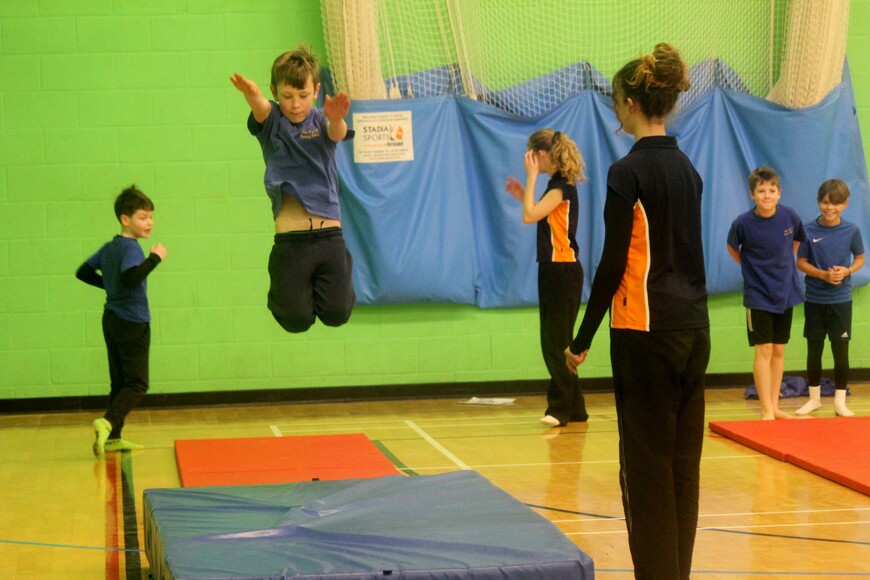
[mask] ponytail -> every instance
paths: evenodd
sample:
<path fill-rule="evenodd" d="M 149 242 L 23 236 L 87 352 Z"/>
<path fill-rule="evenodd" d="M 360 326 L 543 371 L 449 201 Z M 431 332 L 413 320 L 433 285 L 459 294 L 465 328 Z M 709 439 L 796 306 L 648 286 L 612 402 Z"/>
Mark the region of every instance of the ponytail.
<path fill-rule="evenodd" d="M 528 138 L 527 149 L 535 151 L 546 151 L 554 168 L 568 181 L 572 183 L 583 183 L 586 179 L 584 161 L 575 142 L 562 132 L 549 129 L 539 129 Z"/>

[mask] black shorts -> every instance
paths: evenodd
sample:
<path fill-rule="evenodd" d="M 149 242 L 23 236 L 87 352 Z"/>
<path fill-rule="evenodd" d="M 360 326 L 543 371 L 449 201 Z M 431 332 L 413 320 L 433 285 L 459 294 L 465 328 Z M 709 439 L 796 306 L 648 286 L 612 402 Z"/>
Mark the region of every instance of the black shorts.
<path fill-rule="evenodd" d="M 852 307 L 852 301 L 834 304 L 822 304 L 806 302 L 804 306 L 805 318 L 804 337 L 809 340 L 824 340 L 827 336 L 831 342 L 849 341 L 851 337 Z"/>
<path fill-rule="evenodd" d="M 790 308 L 780 314 L 767 311 L 746 308 L 747 322 L 747 332 L 750 347 L 761 344 L 788 344 L 790 337 L 790 332 L 792 323 L 793 309 Z"/>

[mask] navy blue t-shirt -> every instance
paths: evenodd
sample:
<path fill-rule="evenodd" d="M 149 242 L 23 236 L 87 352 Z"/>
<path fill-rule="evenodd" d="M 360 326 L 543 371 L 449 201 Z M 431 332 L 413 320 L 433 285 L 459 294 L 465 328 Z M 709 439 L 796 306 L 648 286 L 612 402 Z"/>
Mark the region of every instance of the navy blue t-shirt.
<path fill-rule="evenodd" d="M 101 272 L 107 298 L 105 307 L 121 318 L 133 322 L 150 322 L 151 318 L 147 295 L 147 284 L 146 280 L 131 288 L 124 285 L 121 280 L 122 273 L 145 262 L 144 252 L 136 239 L 118 235 L 102 246 L 97 252 L 87 259 L 86 263 L 94 269 Z"/>
<path fill-rule="evenodd" d="M 841 219 L 841 223 L 835 226 L 822 226 L 817 219 L 805 225 L 807 240 L 802 243 L 798 251 L 798 257 L 806 258 L 810 264 L 821 270 L 827 270 L 834 266 L 850 267 L 853 257 L 864 253 L 863 241 L 860 230 L 855 224 Z M 851 276 L 846 277 L 840 284 L 834 285 L 815 277 L 805 276 L 806 300 L 818 304 L 836 304 L 852 301 Z"/>
<path fill-rule="evenodd" d="M 293 123 L 282 114 L 277 103 L 270 101 L 272 107 L 269 115 L 262 124 L 258 123 L 251 112 L 247 123 L 249 132 L 258 139 L 266 166 L 264 177 L 264 184 L 272 204 L 273 217 L 277 216 L 282 202 L 282 195 L 289 195 L 295 198 L 309 213 L 337 220 L 341 220 L 338 190 L 338 175 L 336 161 L 336 143 L 331 140 L 327 132 L 328 120 L 320 109 L 313 108 L 301 123 Z M 345 140 L 352 139 L 354 134 L 352 130 L 348 130 Z"/>
<path fill-rule="evenodd" d="M 742 273 L 744 282 L 744 295 L 743 304 L 747 308 L 776 313 L 781 313 L 803 302 L 804 298 L 800 285 L 794 255 L 794 242 L 806 241 L 806 234 L 800 218 L 793 208 L 778 204 L 775 214 L 769 218 L 760 217 L 752 210 L 738 216 L 732 224 L 727 240 L 729 246 L 740 252 Z"/>

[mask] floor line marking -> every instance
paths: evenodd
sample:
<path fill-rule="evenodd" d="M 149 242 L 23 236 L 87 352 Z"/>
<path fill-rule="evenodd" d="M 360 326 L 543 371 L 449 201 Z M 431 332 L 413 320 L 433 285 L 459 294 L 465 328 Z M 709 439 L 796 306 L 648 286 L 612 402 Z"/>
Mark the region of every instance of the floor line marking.
<path fill-rule="evenodd" d="M 104 568 L 105 580 L 119 580 L 120 574 L 120 564 L 118 548 L 122 547 L 118 544 L 118 523 L 119 511 L 117 506 L 119 497 L 117 493 L 118 485 L 118 474 L 120 470 L 114 453 L 104 455 L 103 467 L 105 471 L 104 508 L 104 541 L 108 549 L 104 555 Z"/>
<path fill-rule="evenodd" d="M 142 564 L 139 552 L 138 522 L 133 477 L 133 466 L 132 453 L 128 451 L 121 451 L 121 472 L 123 529 L 124 547 L 132 550 L 124 550 L 126 580 L 142 580 Z"/>
<path fill-rule="evenodd" d="M 283 434 L 280 428 L 276 425 L 270 425 L 270 429 L 272 433 L 273 433 L 275 437 L 283 437 Z"/>
<path fill-rule="evenodd" d="M 857 525 L 870 523 L 861 521 L 857 522 L 826 522 L 823 524 L 812 522 L 792 524 L 777 524 L 755 525 L 723 526 L 697 527 L 697 531 L 716 531 L 739 530 L 745 530 L 775 528 L 806 527 L 810 527 L 822 525 L 828 526 L 835 525 Z M 569 536 L 574 535 L 588 535 L 625 534 L 627 530 L 619 531 L 606 531 L 584 532 L 562 532 Z"/>
<path fill-rule="evenodd" d="M 405 421 L 405 424 L 421 436 L 426 441 L 450 460 L 462 470 L 471 470 L 468 466 L 439 443 L 427 433 L 412 421 Z"/>
<path fill-rule="evenodd" d="M 813 514 L 833 512 L 845 512 L 870 511 L 870 508 L 865 508 L 858 507 L 854 508 L 840 508 L 809 510 L 791 510 L 771 511 L 749 512 L 719 513 L 703 514 L 699 514 L 699 517 L 720 517 L 743 516 L 773 515 L 790 514 Z"/>
<path fill-rule="evenodd" d="M 822 525 L 826 526 L 835 525 L 859 525 L 870 524 L 870 521 L 845 521 L 841 522 L 826 522 L 822 523 L 816 522 L 805 522 L 790 524 L 771 524 L 749 525 L 721 526 L 707 526 L 698 528 L 699 531 L 710 531 L 729 530 L 752 529 L 773 528 L 788 527 L 809 527 Z"/>
<path fill-rule="evenodd" d="M 66 549 L 88 550 L 103 551 L 136 552 L 143 553 L 145 551 L 141 549 L 115 548 L 110 548 L 99 546 L 90 546 L 50 543 L 12 540 L 0 539 L 0 544 L 19 545 Z"/>

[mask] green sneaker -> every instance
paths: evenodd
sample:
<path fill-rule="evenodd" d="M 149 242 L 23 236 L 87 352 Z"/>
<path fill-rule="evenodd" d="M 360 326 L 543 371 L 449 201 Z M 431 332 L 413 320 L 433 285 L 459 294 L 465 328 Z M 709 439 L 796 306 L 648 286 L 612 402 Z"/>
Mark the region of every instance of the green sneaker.
<path fill-rule="evenodd" d="M 120 451 L 142 449 L 145 447 L 122 439 L 110 439 L 105 442 L 104 450 L 108 452 L 111 451 Z"/>
<path fill-rule="evenodd" d="M 109 421 L 103 418 L 100 418 L 93 421 L 93 427 L 95 434 L 95 440 L 92 447 L 93 452 L 95 456 L 101 456 L 104 452 L 105 444 L 111 432 L 112 427 Z"/>

